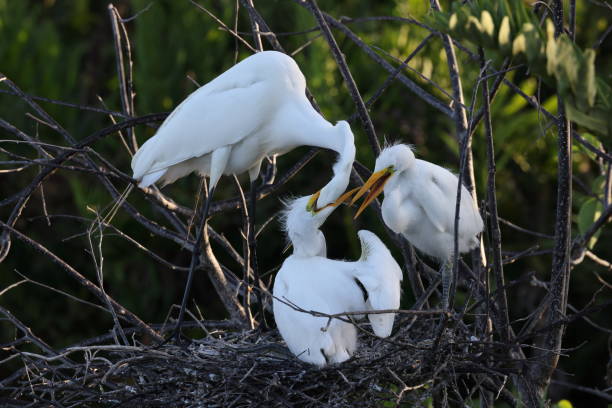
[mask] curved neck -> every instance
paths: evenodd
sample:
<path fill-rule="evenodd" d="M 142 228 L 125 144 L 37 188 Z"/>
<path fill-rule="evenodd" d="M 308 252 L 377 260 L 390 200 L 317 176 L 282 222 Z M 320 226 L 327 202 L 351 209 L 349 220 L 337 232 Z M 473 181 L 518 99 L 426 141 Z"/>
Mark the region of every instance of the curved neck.
<path fill-rule="evenodd" d="M 326 242 L 323 234 L 319 229 L 314 229 L 307 232 L 303 232 L 298 235 L 295 235 L 290 238 L 294 249 L 293 251 L 293 255 L 303 257 L 310 257 L 317 256 L 326 257 Z"/>

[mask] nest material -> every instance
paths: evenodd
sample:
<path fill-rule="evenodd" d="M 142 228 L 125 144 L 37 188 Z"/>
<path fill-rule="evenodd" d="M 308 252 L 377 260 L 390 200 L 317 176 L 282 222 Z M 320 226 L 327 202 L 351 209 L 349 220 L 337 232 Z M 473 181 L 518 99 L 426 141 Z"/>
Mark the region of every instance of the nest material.
<path fill-rule="evenodd" d="M 355 407 L 379 406 L 384 402 L 420 406 L 440 389 L 455 389 L 454 395 L 446 394 L 445 398 L 461 400 L 472 397 L 477 387 L 486 387 L 494 391 L 505 381 L 502 368 L 488 366 L 484 362 L 499 361 L 492 354 L 503 352 L 488 344 L 467 337 L 467 331 L 441 327 L 439 318 L 414 318 L 403 316 L 397 327 L 402 328 L 388 339 L 378 339 L 362 331 L 358 352 L 347 362 L 320 368 L 304 363 L 291 355 L 276 332 L 216 330 L 187 347 L 167 345 L 157 349 L 145 346 L 98 345 L 70 348 L 55 359 L 40 359 L 22 356 L 27 368 L 5 385 L 8 406 L 39 406 L 170 407 L 250 407 L 254 406 Z"/>

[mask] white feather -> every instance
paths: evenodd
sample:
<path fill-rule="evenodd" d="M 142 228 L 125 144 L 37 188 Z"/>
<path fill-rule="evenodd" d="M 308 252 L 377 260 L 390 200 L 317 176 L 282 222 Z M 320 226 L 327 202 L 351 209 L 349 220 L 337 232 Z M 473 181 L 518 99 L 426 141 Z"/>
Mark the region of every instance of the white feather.
<path fill-rule="evenodd" d="M 156 181 L 167 184 L 194 171 L 203 176 L 210 176 L 213 188 L 221 175 L 239 174 L 248 171 L 252 181 L 258 176 L 261 162 L 264 157 L 282 154 L 302 145 L 316 146 L 334 150 L 340 155 L 339 166 L 334 167 L 335 176 L 330 182 L 334 188 L 322 190 L 318 205 L 322 206 L 334 201 L 348 184 L 351 166 L 355 155 L 353 135 L 347 122 L 340 122 L 334 126 L 315 111 L 306 97 L 306 81 L 295 61 L 287 55 L 273 51 L 264 51 L 246 58 L 191 94 L 171 113 L 158 130 L 156 134 L 141 146 L 132 159 L 133 177 L 141 182 L 147 175 L 164 173 L 153 181 L 154 177 L 147 178 L 147 186 Z M 228 159 L 219 164 L 211 160 L 211 155 L 221 149 L 229 149 Z"/>
<path fill-rule="evenodd" d="M 292 305 L 304 310 L 330 314 L 378 309 L 395 309 L 399 307 L 401 270 L 386 247 L 373 233 L 363 230 L 358 233 L 362 243 L 362 257 L 355 262 L 326 259 L 324 252 L 325 239 L 319 228 L 334 209 L 330 208 L 314 213 L 304 210 L 310 197 L 303 197 L 286 203 L 287 209 L 284 215 L 284 227 L 294 247 L 294 253 L 285 260 L 275 279 L 273 290 L 274 295 L 273 310 L 278 329 L 291 351 L 301 360 L 322 366 L 328 362 L 338 363 L 349 359 L 357 348 L 357 330 L 352 324 L 334 318 L 328 326 L 328 318 L 315 316 L 295 309 Z M 382 337 L 389 336 L 393 325 L 394 313 L 369 315 L 369 319 L 376 334 Z M 360 280 L 366 289 L 368 298 L 367 303 L 356 280 Z"/>

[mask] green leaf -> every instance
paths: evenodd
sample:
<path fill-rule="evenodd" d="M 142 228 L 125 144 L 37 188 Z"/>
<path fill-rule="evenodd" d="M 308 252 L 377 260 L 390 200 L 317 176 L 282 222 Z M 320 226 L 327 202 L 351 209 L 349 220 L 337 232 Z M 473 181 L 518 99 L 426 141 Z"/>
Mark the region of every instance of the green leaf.
<path fill-rule="evenodd" d="M 483 10 L 481 13 L 481 17 L 480 22 L 483 29 L 486 34 L 491 38 L 493 38 L 494 33 L 495 29 L 495 25 L 493 19 L 491 15 L 488 10 Z"/>
<path fill-rule="evenodd" d="M 596 81 L 597 91 L 597 95 L 599 96 L 596 100 L 596 104 L 603 109 L 608 109 L 612 108 L 612 89 L 609 84 L 606 83 L 603 78 L 597 76 Z"/>
<path fill-rule="evenodd" d="M 601 149 L 602 145 L 601 141 L 594 135 L 588 132 L 582 132 L 581 135 L 584 139 L 597 148 Z M 577 143 L 573 145 L 578 147 L 579 151 L 584 152 L 591 160 L 595 160 L 597 157 L 595 153 L 585 147 L 581 143 Z M 593 189 L 594 194 L 600 190 Z"/>
<path fill-rule="evenodd" d="M 595 50 L 589 49 L 584 52 L 583 57 L 584 57 L 581 63 L 579 75 L 580 80 L 577 85 L 577 96 L 585 102 L 588 108 L 592 107 L 594 105 L 597 92 L 597 86 L 595 78 Z"/>
<path fill-rule="evenodd" d="M 586 114 L 582 112 L 571 103 L 567 97 L 565 100 L 565 107 L 566 113 L 569 119 L 579 125 L 604 135 L 608 134 L 609 117 L 602 112 L 594 111 L 589 114 Z"/>
<path fill-rule="evenodd" d="M 529 64 L 534 64 L 538 58 L 542 53 L 542 42 L 538 32 L 533 24 L 527 23 L 523 25 L 521 31 L 525 37 L 525 50 Z"/>
<path fill-rule="evenodd" d="M 498 37 L 498 41 L 502 52 L 506 52 L 507 53 L 510 49 L 511 33 L 510 24 L 510 20 L 507 15 L 503 17 L 500 27 Z"/>
<path fill-rule="evenodd" d="M 546 19 L 547 42 L 546 46 L 547 68 L 547 75 L 554 75 L 556 70 L 557 62 L 557 45 L 556 40 L 554 36 L 554 25 L 551 19 Z"/>
<path fill-rule="evenodd" d="M 448 26 L 450 30 L 454 30 L 456 28 L 458 20 L 457 14 L 455 13 L 453 13 L 450 17 L 449 21 L 448 22 Z"/>
<path fill-rule="evenodd" d="M 580 234 L 584 234 L 591 226 L 596 219 L 600 216 L 603 210 L 603 206 L 601 202 L 595 198 L 589 198 L 582 204 L 579 211 L 577 223 Z M 587 244 L 588 249 L 592 249 L 597 241 L 600 231 L 599 231 L 593 235 L 593 236 Z"/>
<path fill-rule="evenodd" d="M 520 32 L 514 40 L 512 46 L 512 55 L 515 56 L 521 53 L 525 53 L 526 49 L 526 39 L 524 34 Z"/>

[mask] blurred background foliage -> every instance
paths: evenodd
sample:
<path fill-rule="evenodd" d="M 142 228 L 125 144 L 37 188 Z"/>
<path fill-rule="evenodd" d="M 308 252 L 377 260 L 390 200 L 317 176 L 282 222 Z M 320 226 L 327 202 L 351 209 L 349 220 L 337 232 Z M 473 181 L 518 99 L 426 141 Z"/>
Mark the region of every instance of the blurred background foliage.
<path fill-rule="evenodd" d="M 121 111 L 112 34 L 106 1 L 92 0 L 0 0 L 0 70 L 28 94 Z M 132 46 L 136 115 L 169 111 L 199 85 L 205 83 L 249 54 L 248 50 L 187 0 L 127 0 L 114 3 L 124 18 L 147 9 L 127 24 Z M 526 228 L 552 235 L 555 210 L 556 178 L 556 132 L 539 112 L 531 108 L 525 100 L 503 85 L 492 106 L 497 165 L 497 194 L 500 216 Z M 94 215 L 88 208 L 103 210 L 113 201 L 92 175 L 62 170 L 51 177 L 43 189 L 50 223 L 43 216 L 42 192 L 32 198 L 16 228 L 40 241 L 94 282 L 96 278 L 85 232 Z M 150 259 L 145 253 L 108 230 L 103 240 L 105 288 L 115 299 L 148 322 L 163 322 L 171 303 L 180 301 L 185 277 Z M 458 170 L 458 152 L 453 123 L 396 81 L 370 109 L 378 135 L 413 144 L 419 157 Z M 53 346 L 60 347 L 106 332 L 113 326 L 110 317 L 30 282 L 1 295 L 0 302 Z M 316 32 L 278 37 L 290 53 L 312 38 L 312 43 L 294 55 L 325 117 L 334 122 L 354 114 L 353 104 L 324 40 Z M 561 360 L 558 378 L 593 387 L 604 387 L 609 340 L 582 320 L 569 326 L 564 347 L 580 347 Z M 20 274 L 93 302 L 92 295 L 70 280 L 60 268 L 14 239 L 11 255 L 0 267 L 0 290 L 21 279 Z M 592 154 L 574 145 L 574 234 L 591 224 L 599 207 L 603 182 L 601 171 Z M 350 22 L 350 26 L 367 44 L 403 60 L 429 33 L 414 25 L 391 21 Z M 355 232 L 364 227 L 384 236 L 383 227 L 372 211 L 354 224 L 351 209 L 340 208 L 324 226 L 330 257 L 355 259 L 360 251 Z M 397 16 L 423 20 L 430 10 L 427 0 L 395 0 L 383 1 L 349 0 L 341 2 L 320 2 L 320 6 L 334 17 Z M 333 154 L 322 152 L 279 192 L 258 203 L 258 225 L 282 208 L 280 198 L 313 193 L 330 178 Z M 403 73 L 445 101 L 449 98 L 413 72 L 417 71 L 451 92 L 445 56 L 440 40 L 433 37 Z M 335 33 L 364 99 L 371 97 L 389 75 L 341 34 Z M 256 1 L 256 7 L 277 33 L 301 31 L 316 26 L 312 15 L 291 1 Z M 177 265 L 189 265 L 189 253 L 172 242 L 155 237 L 121 211 L 112 223 L 154 252 Z M 107 115 L 41 102 L 42 106 L 78 140 L 112 123 Z M 578 2 L 576 43 L 582 48 L 591 47 L 611 23 L 611 10 L 595 2 Z M 25 114 L 31 111 L 16 97 L 0 93 L 0 117 L 47 143 L 64 143 L 59 136 Z M 610 272 L 587 259 L 572 272 L 570 303 L 580 309 L 600 285 L 593 272 L 600 273 L 610 281 Z M 261 233 L 258 252 L 261 272 L 274 271 L 284 257 L 279 255 L 285 244 L 278 222 L 273 221 Z M 205 318 L 224 318 L 223 310 L 204 274 L 195 278 L 193 296 Z M 529 95 L 539 95 L 547 110 L 556 111 L 555 91 L 541 84 L 524 69 L 509 73 L 508 77 Z M 533 271 L 539 279 L 549 279 L 550 257 L 546 252 L 505 266 L 507 279 L 515 279 Z M 509 290 L 512 319 L 528 315 L 544 292 L 526 283 Z M 541 243 L 540 249 L 549 249 L 553 242 L 526 235 L 502 225 L 503 251 L 512 253 Z M 113 135 L 94 146 L 117 167 L 129 174 L 130 155 Z M 487 175 L 484 135 L 481 128 L 474 135 L 475 173 L 479 198 L 483 201 Z M 212 219 L 212 225 L 240 249 L 241 212 L 233 211 Z M 199 180 L 193 175 L 164 188 L 166 193 L 182 204 L 192 207 Z M 20 173 L 0 174 L 0 200 L 22 189 L 37 170 L 32 167 Z M 479 71 L 477 64 L 457 50 L 468 106 Z M 235 2 L 216 0 L 201 3 L 232 27 L 235 16 Z M 358 145 L 358 160 L 371 168 L 374 159 L 359 121 L 352 123 Z M 565 398 L 582 406 L 601 403 L 588 394 L 552 387 L 553 400 Z M 596 69 L 610 80 L 612 39 L 608 38 L 597 51 Z M 601 258 L 612 259 L 612 230 L 608 227 L 591 247 Z M 145 215 L 164 223 L 162 215 L 156 214 L 136 190 L 128 200 Z M 280 175 L 308 149 L 301 148 L 278 159 Z M 236 187 L 226 178 L 216 194 L 217 200 L 236 196 Z M 251 33 L 246 11 L 239 10 L 238 29 Z M 135 128 L 140 144 L 154 133 L 154 128 Z M 609 312 L 603 312 L 591 318 L 599 323 L 612 323 Z M 240 273 L 236 264 L 219 250 L 220 261 Z M 0 322 L 1 343 L 13 334 Z M 404 292 L 404 307 L 411 306 L 412 294 L 407 286 Z M 610 144 L 585 133 L 584 137 L 595 143 Z M 11 208 L 0 208 L 1 219 L 7 218 Z M 61 214 L 77 215 L 84 220 L 61 218 Z M 31 157 L 33 152 L 25 148 L 20 152 Z"/>

